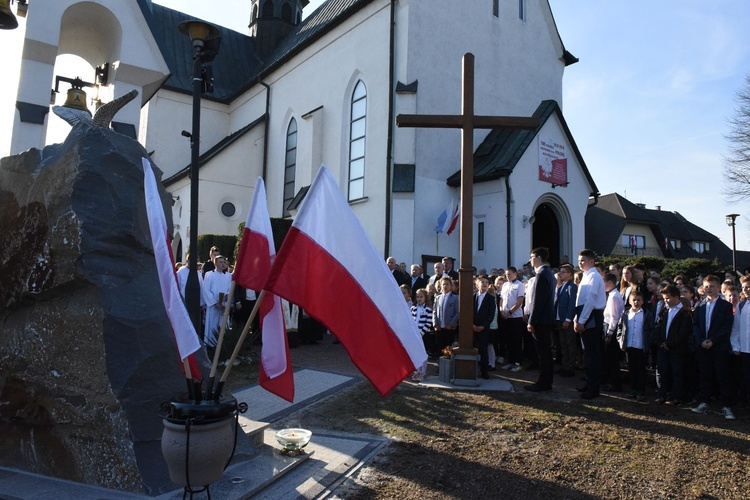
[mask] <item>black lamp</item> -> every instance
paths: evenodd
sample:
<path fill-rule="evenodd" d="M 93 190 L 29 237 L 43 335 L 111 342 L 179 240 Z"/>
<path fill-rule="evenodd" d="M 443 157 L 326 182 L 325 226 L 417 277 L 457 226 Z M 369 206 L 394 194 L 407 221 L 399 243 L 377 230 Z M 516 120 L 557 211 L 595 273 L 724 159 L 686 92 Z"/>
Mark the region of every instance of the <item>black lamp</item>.
<path fill-rule="evenodd" d="M 190 242 L 189 271 L 185 294 L 186 306 L 196 331 L 200 335 L 201 330 L 200 291 L 197 267 L 198 257 L 198 207 L 199 183 L 200 107 L 201 94 L 206 86 L 202 63 L 212 61 L 218 51 L 221 34 L 219 29 L 211 24 L 196 20 L 189 20 L 179 23 L 178 30 L 183 34 L 189 37 L 192 43 L 193 51 L 193 74 L 192 133 L 190 134 L 191 148 L 190 189 Z"/>

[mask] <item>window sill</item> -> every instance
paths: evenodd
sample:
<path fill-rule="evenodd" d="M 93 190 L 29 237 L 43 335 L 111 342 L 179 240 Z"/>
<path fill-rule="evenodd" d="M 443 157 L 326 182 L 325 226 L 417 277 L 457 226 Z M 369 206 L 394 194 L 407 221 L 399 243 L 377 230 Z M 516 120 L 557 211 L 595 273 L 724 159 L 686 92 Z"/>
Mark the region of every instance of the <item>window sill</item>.
<path fill-rule="evenodd" d="M 349 204 L 352 205 L 363 203 L 369 200 L 369 197 L 366 196 L 364 197 L 348 201 Z"/>

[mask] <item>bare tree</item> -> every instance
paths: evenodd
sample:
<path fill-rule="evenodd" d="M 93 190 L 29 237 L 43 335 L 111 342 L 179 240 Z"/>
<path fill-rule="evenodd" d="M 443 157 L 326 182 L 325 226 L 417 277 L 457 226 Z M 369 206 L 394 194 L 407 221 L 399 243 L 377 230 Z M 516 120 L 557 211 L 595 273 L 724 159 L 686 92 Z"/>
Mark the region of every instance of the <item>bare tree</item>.
<path fill-rule="evenodd" d="M 729 121 L 732 131 L 725 137 L 729 142 L 729 152 L 724 158 L 724 193 L 730 200 L 735 202 L 750 199 L 750 75 L 747 75 L 741 89 L 737 91 L 735 99 L 736 103 L 734 115 Z"/>

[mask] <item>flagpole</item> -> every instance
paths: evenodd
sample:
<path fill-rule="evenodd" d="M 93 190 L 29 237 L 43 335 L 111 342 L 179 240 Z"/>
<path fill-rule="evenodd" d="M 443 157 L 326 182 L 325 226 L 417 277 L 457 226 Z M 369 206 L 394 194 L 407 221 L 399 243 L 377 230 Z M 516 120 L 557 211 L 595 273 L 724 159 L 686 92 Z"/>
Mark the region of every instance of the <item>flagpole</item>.
<path fill-rule="evenodd" d="M 226 326 L 236 286 L 236 282 L 232 279 L 229 292 L 226 298 L 226 303 L 223 314 L 220 329 L 219 336 L 215 350 L 210 373 L 207 391 L 207 399 L 211 399 L 211 395 L 217 369 L 218 362 L 226 330 Z"/>
<path fill-rule="evenodd" d="M 227 379 L 233 365 L 234 361 L 237 357 L 243 345 L 249 331 L 263 301 L 267 290 L 262 290 L 259 294 L 256 302 L 239 338 L 231 357 L 226 366 L 221 378 L 213 395 L 214 399 L 219 399 L 225 382 Z"/>
<path fill-rule="evenodd" d="M 182 360 L 183 364 L 184 372 L 186 377 L 188 392 L 188 398 L 191 400 L 195 400 L 193 388 L 193 383 L 191 371 L 189 363 L 189 359 L 187 357 Z"/>

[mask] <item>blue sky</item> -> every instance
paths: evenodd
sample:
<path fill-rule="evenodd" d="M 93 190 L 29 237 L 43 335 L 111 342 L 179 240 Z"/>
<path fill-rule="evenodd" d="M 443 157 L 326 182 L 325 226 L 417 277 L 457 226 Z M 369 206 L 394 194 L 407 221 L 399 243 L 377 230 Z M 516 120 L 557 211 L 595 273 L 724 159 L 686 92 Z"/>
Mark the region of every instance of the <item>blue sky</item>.
<path fill-rule="evenodd" d="M 693 222 L 719 237 L 731 247 L 731 229 L 723 222 L 726 214 L 737 213 L 737 249 L 750 249 L 750 212 L 747 204 L 728 205 L 722 195 L 722 157 L 729 148 L 724 136 L 730 131 L 726 120 L 734 113 L 736 91 L 742 87 L 746 73 L 750 73 L 750 46 L 747 35 L 747 20 L 750 16 L 750 2 L 742 0 L 631 0 L 625 1 L 549 0 L 565 47 L 581 61 L 567 68 L 563 82 L 564 115 L 601 194 L 617 192 L 634 202 L 645 203 L 650 209 L 660 204 L 663 210 L 677 211 Z"/>
<path fill-rule="evenodd" d="M 731 247 L 731 230 L 723 221 L 727 213 L 740 213 L 737 223 L 737 249 L 750 249 L 750 204 L 729 205 L 722 195 L 722 155 L 727 153 L 727 120 L 734 111 L 734 97 L 750 70 L 750 51 L 746 24 L 750 16 L 750 0 L 549 0 L 563 43 L 581 61 L 566 69 L 563 84 L 563 111 L 572 133 L 601 194 L 617 192 L 634 202 L 677 212 L 720 238 Z M 160 3 L 245 32 L 251 3 L 246 0 L 227 0 L 237 8 L 216 9 L 214 3 L 197 0 L 154 0 Z M 304 11 L 311 13 L 323 0 L 313 0 Z"/>

